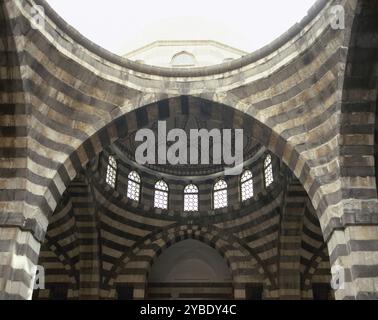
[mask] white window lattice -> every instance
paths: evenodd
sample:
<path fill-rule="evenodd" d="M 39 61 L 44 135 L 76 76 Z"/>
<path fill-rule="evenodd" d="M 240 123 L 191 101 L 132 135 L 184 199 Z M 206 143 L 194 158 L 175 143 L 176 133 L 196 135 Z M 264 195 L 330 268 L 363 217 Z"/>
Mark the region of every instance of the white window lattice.
<path fill-rule="evenodd" d="M 252 198 L 254 193 L 253 184 L 253 176 L 251 171 L 249 170 L 247 170 L 242 174 L 241 179 L 241 195 L 242 201 L 245 201 Z"/>
<path fill-rule="evenodd" d="M 130 172 L 128 176 L 128 180 L 127 197 L 132 200 L 137 201 L 139 201 L 140 195 L 140 184 L 141 180 L 139 175 L 137 172 L 133 171 L 131 172 Z"/>
<path fill-rule="evenodd" d="M 198 189 L 196 185 L 191 184 L 187 186 L 186 186 L 184 190 L 184 211 L 187 212 L 194 212 L 198 211 Z"/>
<path fill-rule="evenodd" d="M 274 179 L 273 174 L 272 159 L 270 155 L 267 155 L 264 162 L 264 170 L 265 186 L 268 187 L 273 183 Z"/>
<path fill-rule="evenodd" d="M 167 184 L 162 180 L 159 180 L 155 185 L 155 189 L 154 204 L 155 208 L 166 209 L 168 209 L 168 195 L 169 189 Z"/>
<path fill-rule="evenodd" d="M 110 155 L 108 159 L 108 163 L 106 175 L 106 183 L 112 187 L 113 188 L 115 188 L 116 181 L 117 167 L 117 163 L 114 157 Z"/>
<path fill-rule="evenodd" d="M 214 186 L 214 209 L 219 209 L 224 208 L 228 206 L 227 184 L 224 180 L 219 180 Z"/>

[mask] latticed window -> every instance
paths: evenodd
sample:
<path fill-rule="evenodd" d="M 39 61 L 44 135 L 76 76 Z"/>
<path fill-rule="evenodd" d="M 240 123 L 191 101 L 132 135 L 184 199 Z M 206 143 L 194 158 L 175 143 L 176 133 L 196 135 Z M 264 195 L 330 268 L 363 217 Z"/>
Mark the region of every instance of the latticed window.
<path fill-rule="evenodd" d="M 106 183 L 112 187 L 113 188 L 115 188 L 116 181 L 117 167 L 117 163 L 114 157 L 110 155 L 108 158 L 108 163 L 106 175 Z"/>
<path fill-rule="evenodd" d="M 242 201 L 245 201 L 252 198 L 254 193 L 253 184 L 253 176 L 251 171 L 249 170 L 245 170 L 241 177 L 241 197 Z"/>
<path fill-rule="evenodd" d="M 140 184 L 141 180 L 139 175 L 137 172 L 133 171 L 131 172 L 130 172 L 128 176 L 128 180 L 127 197 L 132 200 L 137 201 L 139 201 L 140 195 Z"/>
<path fill-rule="evenodd" d="M 227 185 L 227 183 L 223 180 L 219 180 L 214 186 L 214 209 L 218 209 L 227 207 L 228 205 Z"/>
<path fill-rule="evenodd" d="M 264 171 L 265 185 L 266 187 L 270 186 L 273 182 L 274 181 L 273 172 L 272 160 L 271 155 L 267 155 L 264 162 Z"/>
<path fill-rule="evenodd" d="M 156 182 L 155 186 L 155 190 L 154 203 L 155 208 L 166 209 L 168 209 L 168 195 L 169 189 L 167 184 L 163 180 L 159 180 L 161 181 Z"/>
<path fill-rule="evenodd" d="M 194 212 L 198 211 L 198 189 L 196 185 L 190 184 L 191 185 L 187 185 L 184 190 L 184 211 L 189 212 L 193 211 Z"/>

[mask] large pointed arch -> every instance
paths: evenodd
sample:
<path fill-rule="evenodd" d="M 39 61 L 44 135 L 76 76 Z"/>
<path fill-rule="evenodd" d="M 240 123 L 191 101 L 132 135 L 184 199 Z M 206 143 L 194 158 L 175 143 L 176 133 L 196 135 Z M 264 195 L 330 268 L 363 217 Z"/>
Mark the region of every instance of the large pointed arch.
<path fill-rule="evenodd" d="M 54 211 L 68 185 L 94 156 L 126 133 L 143 127 L 151 120 L 163 119 L 175 112 L 193 112 L 187 103 L 174 105 L 182 99 L 199 99 L 203 102 L 197 111 L 228 123 L 235 122 L 285 163 L 303 185 L 316 210 L 333 258 L 331 263 L 345 265 L 348 271 L 347 288 L 339 298 L 376 297 L 369 286 L 360 286 L 358 282 L 373 283 L 374 273 L 365 272 L 367 265 L 352 269 L 354 259 L 349 258 L 358 252 L 352 248 L 354 241 L 362 245 L 358 236 L 368 229 L 375 251 L 377 246 L 376 220 L 374 214 L 377 210 L 376 186 L 372 175 L 374 164 L 367 165 L 368 179 L 348 174 L 352 169 L 344 159 L 365 160 L 357 155 L 358 143 L 349 143 L 347 131 L 354 112 L 343 112 L 356 107 L 356 95 L 365 102 L 364 107 L 375 105 L 376 91 L 374 77 L 367 77 L 363 70 L 375 70 L 376 56 L 368 54 L 372 39 L 376 38 L 377 7 L 371 2 L 362 0 L 320 1 L 308 17 L 271 45 L 242 59 L 211 68 L 175 71 L 138 65 L 111 54 L 91 43 L 70 27 L 49 8 L 45 1 L 36 1 L 46 7 L 46 28 L 31 29 L 31 0 L 21 1 L 17 0 L 1 3 L 1 26 L 8 31 L 1 39 L 3 43 L 15 41 L 16 46 L 9 48 L 15 57 L 23 57 L 22 64 L 28 66 L 28 72 L 19 73 L 20 79 L 5 79 L 4 93 L 28 111 L 27 116 L 5 126 L 11 138 L 21 133 L 20 145 L 2 149 L 12 159 L 18 158 L 17 167 L 3 174 L 5 192 L 1 200 L 2 209 L 0 239 L 15 244 L 19 235 L 26 236 L 29 247 L 37 253 L 46 231 L 49 217 Z M 343 31 L 333 31 L 328 19 L 330 6 L 342 3 L 348 23 Z M 14 269 L 3 283 L 10 283 L 0 288 L 1 295 L 27 298 L 30 293 L 30 284 L 20 294 Z M 20 61 L 10 59 L 7 64 L 17 69 L 22 65 Z M 373 135 L 373 130 L 368 127 L 368 134 L 358 132 L 364 141 Z M 23 273 L 30 283 L 34 276 L 25 269 Z M 367 141 L 369 152 L 374 152 L 372 142 Z M 367 181 L 368 187 L 361 188 L 360 181 Z M 21 95 L 8 94 L 18 88 Z M 340 98 L 340 84 L 346 88 Z M 26 92 L 28 104 L 21 98 Z M 11 228 L 13 233 L 1 231 Z M 372 247 L 366 247 L 363 252 L 368 252 Z"/>

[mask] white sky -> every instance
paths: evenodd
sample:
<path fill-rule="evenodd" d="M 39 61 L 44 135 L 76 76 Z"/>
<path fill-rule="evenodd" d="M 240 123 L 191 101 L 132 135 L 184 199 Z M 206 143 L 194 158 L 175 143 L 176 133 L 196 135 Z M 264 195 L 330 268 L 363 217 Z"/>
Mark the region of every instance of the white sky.
<path fill-rule="evenodd" d="M 314 4 L 316 0 L 173 0 L 46 0 L 63 18 L 80 32 L 94 42 L 107 49 L 117 54 L 124 54 L 156 40 L 215 40 L 243 50 L 251 52 L 267 44 L 283 33 L 306 15 L 308 9 Z"/>

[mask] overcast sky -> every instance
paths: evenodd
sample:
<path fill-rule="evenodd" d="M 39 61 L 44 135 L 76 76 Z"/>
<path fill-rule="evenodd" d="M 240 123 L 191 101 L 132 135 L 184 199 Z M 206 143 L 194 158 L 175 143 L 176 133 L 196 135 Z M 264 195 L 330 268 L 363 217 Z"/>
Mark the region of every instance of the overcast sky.
<path fill-rule="evenodd" d="M 124 54 L 156 40 L 215 40 L 249 52 L 256 50 L 276 38 L 305 16 L 309 8 L 314 4 L 316 0 L 186 0 L 105 0 L 47 0 L 50 5 L 69 23 L 91 40 L 105 48 L 117 54 Z"/>

